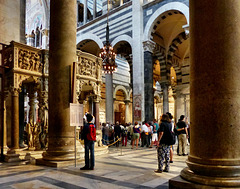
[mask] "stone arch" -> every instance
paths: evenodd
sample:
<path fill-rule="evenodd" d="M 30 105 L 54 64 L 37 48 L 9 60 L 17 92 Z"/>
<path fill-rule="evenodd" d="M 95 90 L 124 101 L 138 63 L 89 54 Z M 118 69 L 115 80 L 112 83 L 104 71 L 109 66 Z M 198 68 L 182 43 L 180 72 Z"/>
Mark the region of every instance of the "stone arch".
<path fill-rule="evenodd" d="M 113 47 L 119 42 L 121 41 L 125 41 L 129 43 L 132 48 L 132 42 L 133 44 L 132 39 L 130 36 L 126 35 L 121 35 L 119 36 L 112 41 L 112 43 L 111 43 Z"/>
<path fill-rule="evenodd" d="M 118 90 L 124 91 L 123 92 L 125 95 L 125 100 L 130 100 L 130 97 L 128 93 L 126 88 L 124 86 L 120 85 L 119 85 L 114 89 L 113 98 L 116 98 L 116 94 Z"/>
<path fill-rule="evenodd" d="M 160 104 L 161 101 L 161 98 L 158 92 L 156 90 L 154 93 L 154 98 L 156 98 Z"/>
<path fill-rule="evenodd" d="M 49 5 L 47 1 L 43 1 L 44 16 L 45 20 L 43 24 L 43 29 L 48 28 L 49 28 L 49 24 L 48 23 L 50 20 L 50 9 Z"/>
<path fill-rule="evenodd" d="M 95 42 L 96 44 L 97 42 L 97 44 L 100 49 L 104 47 L 102 46 L 104 46 L 102 41 L 101 40 L 98 36 L 91 33 L 80 34 L 80 32 L 78 32 L 77 35 L 77 44 L 78 44 L 82 41 L 87 40 L 91 40 Z"/>
<path fill-rule="evenodd" d="M 186 35 L 185 32 L 180 33 L 174 40 L 173 39 L 171 46 L 170 44 L 167 57 L 167 61 L 169 65 L 173 65 L 173 62 L 172 61 L 174 53 L 177 49 L 180 44 L 182 44 L 182 42 L 188 39 L 189 35 Z M 177 62 L 174 66 L 176 67 L 176 66 L 178 67 L 179 66 Z"/>
<path fill-rule="evenodd" d="M 165 12 L 172 10 L 176 10 L 180 12 L 184 15 L 186 19 L 188 24 L 189 24 L 189 8 L 186 4 L 178 2 L 172 2 L 167 4 L 166 4 L 162 6 L 154 12 L 154 13 L 149 19 L 145 27 L 144 32 L 144 41 L 150 40 L 151 38 L 151 32 L 152 32 L 151 28 L 153 28 L 153 30 L 155 20 L 159 17 L 159 15 L 163 14 Z"/>
<path fill-rule="evenodd" d="M 133 92 L 132 88 L 131 88 L 128 94 L 129 96 L 130 98 L 131 96 L 133 93 Z"/>
<path fill-rule="evenodd" d="M 125 58 L 129 66 L 130 72 L 130 80 L 131 84 L 133 80 L 132 76 L 133 78 L 132 71 L 133 73 L 132 56 L 132 50 L 133 42 L 131 37 L 127 35 L 123 35 L 119 36 L 112 41 L 112 44 L 113 48 L 117 55 L 120 55 Z"/>

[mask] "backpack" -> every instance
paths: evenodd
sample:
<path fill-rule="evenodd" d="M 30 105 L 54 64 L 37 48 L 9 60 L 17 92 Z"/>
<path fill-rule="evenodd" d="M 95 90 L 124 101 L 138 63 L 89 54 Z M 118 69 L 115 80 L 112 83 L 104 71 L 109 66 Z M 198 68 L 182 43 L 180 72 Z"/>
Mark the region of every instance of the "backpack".
<path fill-rule="evenodd" d="M 170 131 L 169 133 L 169 137 L 167 138 L 169 138 L 167 146 L 168 145 L 174 145 L 176 142 L 176 136 L 174 132 Z"/>
<path fill-rule="evenodd" d="M 96 141 L 96 129 L 94 125 L 95 124 L 89 124 L 89 128 L 87 134 L 87 140 L 92 141 Z"/>

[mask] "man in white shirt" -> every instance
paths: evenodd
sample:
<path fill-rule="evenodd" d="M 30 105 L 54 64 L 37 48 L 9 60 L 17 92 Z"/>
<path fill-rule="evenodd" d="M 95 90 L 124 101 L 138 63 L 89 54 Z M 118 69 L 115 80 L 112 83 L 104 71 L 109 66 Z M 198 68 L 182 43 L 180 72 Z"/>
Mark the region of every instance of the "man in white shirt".
<path fill-rule="evenodd" d="M 145 120 L 142 124 L 141 131 L 141 144 L 142 142 L 141 147 L 144 147 L 147 143 L 148 128 L 146 124 L 146 122 Z"/>

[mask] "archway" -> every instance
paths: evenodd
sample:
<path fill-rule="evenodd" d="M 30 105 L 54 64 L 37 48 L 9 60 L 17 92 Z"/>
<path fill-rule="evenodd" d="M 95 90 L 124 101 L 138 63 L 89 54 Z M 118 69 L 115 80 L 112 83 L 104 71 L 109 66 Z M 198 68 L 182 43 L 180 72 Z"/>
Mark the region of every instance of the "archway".
<path fill-rule="evenodd" d="M 157 68 L 160 73 L 159 80 L 163 94 L 163 113 L 170 110 L 173 115 L 174 113 L 174 101 L 173 97 L 177 85 L 182 85 L 181 78 L 182 73 L 188 71 L 185 66 L 186 58 L 189 58 L 189 38 L 188 31 L 186 31 L 186 25 L 188 25 L 188 7 L 181 3 L 170 3 L 160 8 L 151 16 L 146 25 L 144 33 L 144 37 L 147 39 L 151 39 L 156 45 L 153 53 L 155 66 L 158 59 L 159 64 L 159 68 Z M 173 81 L 172 77 L 173 67 L 175 73 Z M 189 83 L 186 84 L 189 85 Z"/>

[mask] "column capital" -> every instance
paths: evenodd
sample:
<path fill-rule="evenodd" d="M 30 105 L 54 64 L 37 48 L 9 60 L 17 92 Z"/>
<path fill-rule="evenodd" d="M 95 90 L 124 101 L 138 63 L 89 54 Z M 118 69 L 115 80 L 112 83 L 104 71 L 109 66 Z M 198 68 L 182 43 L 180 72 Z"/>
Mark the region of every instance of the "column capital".
<path fill-rule="evenodd" d="M 101 101 L 101 96 L 96 95 L 96 96 L 93 97 L 93 102 L 98 103 Z"/>
<path fill-rule="evenodd" d="M 168 81 L 163 81 L 165 82 L 160 82 L 161 89 L 162 88 L 169 87 L 170 86 L 170 82 Z"/>
<path fill-rule="evenodd" d="M 146 41 L 144 41 L 143 44 L 144 51 L 148 51 L 152 53 L 153 53 L 153 51 L 155 48 L 156 43 L 150 40 Z"/>
<path fill-rule="evenodd" d="M 129 105 L 130 101 L 131 100 L 126 99 L 128 100 L 124 100 L 125 105 Z"/>
<path fill-rule="evenodd" d="M 13 97 L 14 96 L 18 96 L 21 91 L 21 88 L 12 87 L 11 86 L 10 91 Z"/>

